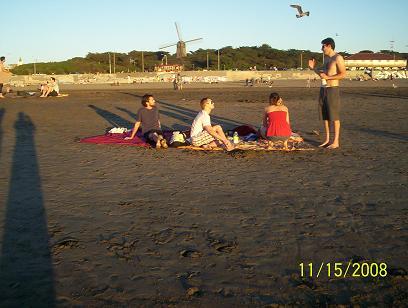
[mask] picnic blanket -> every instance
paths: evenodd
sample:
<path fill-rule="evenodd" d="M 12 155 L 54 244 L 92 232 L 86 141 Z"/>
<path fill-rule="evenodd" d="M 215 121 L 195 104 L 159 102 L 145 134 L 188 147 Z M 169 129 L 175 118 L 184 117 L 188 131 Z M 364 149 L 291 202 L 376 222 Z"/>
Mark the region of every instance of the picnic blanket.
<path fill-rule="evenodd" d="M 247 136 L 254 134 L 254 130 L 251 126 L 243 125 L 237 127 L 230 131 L 231 132 L 237 131 L 242 138 L 240 142 L 235 145 L 235 150 L 241 150 L 245 151 L 249 150 L 254 151 L 286 151 L 283 146 L 283 142 L 275 142 L 273 147 L 269 147 L 267 140 L 261 139 L 253 140 L 253 138 L 249 138 L 249 140 L 245 140 Z M 129 137 L 132 131 L 126 131 L 128 132 L 114 133 L 108 132 L 102 135 L 80 139 L 80 143 L 109 144 L 115 144 L 150 148 L 151 146 L 146 141 L 140 131 L 132 140 L 125 140 L 125 137 Z M 288 145 L 290 151 L 301 151 L 314 150 L 313 146 L 303 140 L 301 136 L 295 133 L 294 132 L 289 140 Z M 225 151 L 221 148 L 209 148 L 197 147 L 190 145 L 176 147 L 179 149 L 199 151 Z M 169 130 L 163 132 L 164 136 L 169 144 L 173 131 Z M 190 132 L 186 132 L 187 137 Z"/>
<path fill-rule="evenodd" d="M 138 133 L 133 139 L 129 140 L 125 140 L 125 137 L 129 137 L 130 136 L 130 132 L 126 132 L 128 133 L 107 133 L 103 135 L 94 136 L 81 139 L 80 140 L 81 143 L 107 144 L 116 144 L 132 146 L 147 147 L 147 148 L 151 147 L 142 136 L 142 134 Z"/>

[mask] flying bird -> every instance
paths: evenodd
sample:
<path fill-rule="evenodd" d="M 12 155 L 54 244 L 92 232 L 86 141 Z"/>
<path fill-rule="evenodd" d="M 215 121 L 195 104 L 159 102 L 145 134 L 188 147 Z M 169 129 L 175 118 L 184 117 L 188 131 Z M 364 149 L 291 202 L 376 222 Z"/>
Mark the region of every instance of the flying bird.
<path fill-rule="evenodd" d="M 296 15 L 297 18 L 300 18 L 304 16 L 308 16 L 310 15 L 309 11 L 305 12 L 303 12 L 302 7 L 299 5 L 290 5 L 291 7 L 296 8 L 299 14 Z"/>

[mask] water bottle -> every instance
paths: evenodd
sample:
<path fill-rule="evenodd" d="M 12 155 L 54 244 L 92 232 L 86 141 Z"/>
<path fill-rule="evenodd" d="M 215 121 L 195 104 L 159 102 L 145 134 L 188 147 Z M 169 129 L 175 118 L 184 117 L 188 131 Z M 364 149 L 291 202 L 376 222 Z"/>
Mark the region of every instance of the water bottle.
<path fill-rule="evenodd" d="M 237 132 L 234 132 L 233 137 L 233 142 L 234 144 L 238 144 L 239 142 L 239 136 Z"/>

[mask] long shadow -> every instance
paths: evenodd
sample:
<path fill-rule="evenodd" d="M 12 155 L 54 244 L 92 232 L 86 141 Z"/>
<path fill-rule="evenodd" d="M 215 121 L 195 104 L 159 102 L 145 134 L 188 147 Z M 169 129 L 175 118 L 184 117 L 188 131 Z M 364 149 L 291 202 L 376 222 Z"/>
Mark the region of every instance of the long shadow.
<path fill-rule="evenodd" d="M 7 204 L 0 262 L 0 307 L 55 307 L 55 296 L 54 277 L 52 265 L 52 260 L 46 214 L 44 207 L 40 176 L 35 145 L 35 127 L 28 116 L 20 111 L 15 125 L 16 137 Z"/>
<path fill-rule="evenodd" d="M 371 93 L 357 93 L 345 91 L 344 91 L 341 93 L 347 94 L 363 96 L 369 96 L 385 98 L 405 99 L 407 99 L 408 97 L 406 96 L 397 95 L 391 94 Z"/>
<path fill-rule="evenodd" d="M 179 115 L 176 117 L 174 113 L 169 113 L 168 115 L 176 119 L 181 120 L 191 125 L 199 110 L 194 110 L 186 108 L 187 107 L 178 106 L 162 100 L 158 100 L 158 101 L 162 107 L 166 107 L 170 111 L 178 112 L 179 114 L 184 115 L 184 117 Z M 211 118 L 213 122 L 222 125 L 220 126 L 225 126 L 230 127 L 242 125 L 243 123 L 233 120 L 218 116 L 211 114 Z M 122 93 L 136 97 L 141 98 L 142 96 L 133 93 L 123 92 Z M 164 114 L 165 110 L 161 109 L 159 110 Z"/>
<path fill-rule="evenodd" d="M 368 128 L 364 128 L 356 126 L 351 128 L 353 130 L 362 132 L 376 136 L 390 139 L 394 139 L 402 141 L 408 141 L 408 135 L 399 134 L 385 131 Z"/>
<path fill-rule="evenodd" d="M 5 113 L 5 109 L 3 108 L 1 108 L 0 111 L 0 157 L 1 159 L 2 149 L 2 142 L 3 132 L 1 124 Z"/>
<path fill-rule="evenodd" d="M 129 127 L 133 126 L 134 123 L 131 122 L 123 118 L 118 115 L 104 109 L 98 107 L 94 105 L 88 105 L 91 109 L 95 110 L 95 112 L 107 121 L 113 126 L 118 127 Z"/>

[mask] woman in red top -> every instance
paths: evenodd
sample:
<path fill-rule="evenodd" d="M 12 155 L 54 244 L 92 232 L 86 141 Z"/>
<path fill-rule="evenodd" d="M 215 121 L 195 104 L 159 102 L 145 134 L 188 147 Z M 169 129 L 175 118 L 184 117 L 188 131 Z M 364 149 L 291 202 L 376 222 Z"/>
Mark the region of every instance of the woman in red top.
<path fill-rule="evenodd" d="M 289 117 L 289 112 L 287 107 L 283 105 L 283 101 L 278 93 L 271 93 L 269 99 L 269 106 L 266 107 L 264 111 L 263 122 L 263 132 L 261 129 L 261 135 L 267 139 L 268 139 L 268 147 L 271 148 L 274 142 L 279 141 L 284 141 L 284 147 L 287 151 L 288 147 L 287 145 L 290 137 L 292 133 L 290 126 Z"/>

